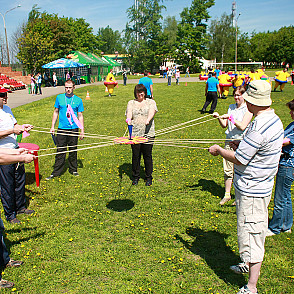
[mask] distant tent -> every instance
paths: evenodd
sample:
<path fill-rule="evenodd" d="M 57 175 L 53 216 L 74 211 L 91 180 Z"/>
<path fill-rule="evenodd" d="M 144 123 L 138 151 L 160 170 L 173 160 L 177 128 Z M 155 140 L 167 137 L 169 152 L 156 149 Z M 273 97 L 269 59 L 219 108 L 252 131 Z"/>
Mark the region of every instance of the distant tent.
<path fill-rule="evenodd" d="M 65 58 L 62 58 L 55 60 L 42 66 L 42 68 L 49 69 L 54 69 L 67 68 L 71 68 L 84 67 L 85 65 L 81 63 Z"/>

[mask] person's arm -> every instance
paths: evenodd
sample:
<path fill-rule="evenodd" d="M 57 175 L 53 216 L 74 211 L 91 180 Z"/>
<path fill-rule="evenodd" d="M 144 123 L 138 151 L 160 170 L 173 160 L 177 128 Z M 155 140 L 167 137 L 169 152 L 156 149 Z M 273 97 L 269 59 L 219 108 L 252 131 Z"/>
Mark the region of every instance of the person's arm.
<path fill-rule="evenodd" d="M 217 84 L 217 89 L 219 97 L 221 94 L 221 92 L 219 84 Z"/>
<path fill-rule="evenodd" d="M 228 124 L 228 120 L 226 118 L 225 119 L 223 114 L 223 116 L 219 116 L 218 112 L 214 112 L 213 115 L 213 117 L 218 118 L 219 123 L 222 128 L 226 128 Z"/>
<path fill-rule="evenodd" d="M 132 116 L 132 112 L 131 101 L 129 101 L 127 106 L 126 115 L 126 121 L 130 126 L 133 117 Z"/>
<path fill-rule="evenodd" d="M 13 128 L 14 129 L 11 129 L 0 131 L 0 139 L 4 138 L 12 134 L 14 134 L 18 135 L 24 132 L 25 130 L 26 129 L 22 126 L 18 124 L 15 124 Z"/>
<path fill-rule="evenodd" d="M 55 108 L 53 113 L 52 122 L 51 128 L 50 131 L 51 134 L 54 134 L 55 130 L 55 124 L 57 120 L 59 113 L 59 109 L 57 108 Z"/>
<path fill-rule="evenodd" d="M 208 88 L 208 84 L 206 82 L 205 92 L 205 96 L 207 96 Z"/>
<path fill-rule="evenodd" d="M 34 155 L 30 154 L 28 154 L 28 150 L 27 150 L 23 148 L 16 149 L 12 149 L 0 148 L 0 165 L 11 164 L 13 164 L 19 162 L 29 163 L 36 158 Z"/>
<path fill-rule="evenodd" d="M 157 111 L 157 108 L 155 103 L 153 100 L 154 104 L 153 103 L 152 107 L 150 107 L 147 119 L 146 120 L 145 124 L 148 125 L 153 118 Z"/>
<path fill-rule="evenodd" d="M 84 136 L 84 123 L 83 114 L 82 112 L 78 112 L 78 119 L 80 122 L 82 126 L 80 133 L 80 140 L 83 140 Z"/>
<path fill-rule="evenodd" d="M 236 120 L 235 121 L 235 125 L 239 130 L 244 131 L 247 127 L 251 121 L 251 120 L 253 116 L 253 114 L 251 112 L 247 111 L 244 116 L 242 121 L 241 122 Z"/>
<path fill-rule="evenodd" d="M 151 98 L 153 99 L 153 85 L 150 85 Z"/>
<path fill-rule="evenodd" d="M 225 159 L 237 165 L 241 165 L 241 163 L 240 161 L 236 159 L 235 155 L 235 151 L 229 150 L 225 150 L 227 149 L 222 148 L 218 145 L 214 145 L 210 147 L 209 148 L 208 150 L 211 155 L 216 156 L 220 155 Z"/>

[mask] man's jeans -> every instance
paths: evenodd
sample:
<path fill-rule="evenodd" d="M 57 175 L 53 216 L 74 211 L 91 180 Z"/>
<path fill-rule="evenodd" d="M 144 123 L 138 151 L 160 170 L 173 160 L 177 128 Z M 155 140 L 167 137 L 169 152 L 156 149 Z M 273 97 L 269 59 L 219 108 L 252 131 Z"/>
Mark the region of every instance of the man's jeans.
<path fill-rule="evenodd" d="M 171 81 L 172 77 L 170 76 L 168 76 L 168 86 L 172 85 L 171 84 Z"/>
<path fill-rule="evenodd" d="M 282 232 L 291 229 L 293 222 L 293 216 L 291 196 L 291 186 L 294 179 L 294 168 L 280 165 L 278 171 L 276 178 L 276 183 L 274 201 L 274 208 L 273 217 L 269 224 L 269 228 L 273 233 L 278 234 L 282 231 Z"/>

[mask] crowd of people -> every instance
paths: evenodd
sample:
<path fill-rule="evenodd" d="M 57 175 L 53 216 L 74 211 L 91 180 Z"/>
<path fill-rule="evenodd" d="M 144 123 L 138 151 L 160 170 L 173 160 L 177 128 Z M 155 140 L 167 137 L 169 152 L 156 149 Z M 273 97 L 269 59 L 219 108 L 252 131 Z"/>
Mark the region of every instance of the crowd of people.
<path fill-rule="evenodd" d="M 208 150 L 211 155 L 223 157 L 224 182 L 225 192 L 219 204 L 224 205 L 232 199 L 231 190 L 233 183 L 235 190 L 235 201 L 237 220 L 237 232 L 239 251 L 241 262 L 229 268 L 236 273 L 249 273 L 248 283 L 239 290 L 238 294 L 248 294 L 257 293 L 257 284 L 264 255 L 265 238 L 282 233 L 291 233 L 293 218 L 291 195 L 291 186 L 294 180 L 294 99 L 287 103 L 293 122 L 283 131 L 282 122 L 271 107 L 271 84 L 266 80 L 258 79 L 256 72 L 252 72 L 247 83 L 235 83 L 233 94 L 235 103 L 230 104 L 226 114 L 221 115 L 215 111 L 218 97 L 226 94 L 225 89 L 221 90 L 220 82 L 227 83 L 219 78 L 223 75 L 220 71 L 213 71 L 210 78 L 206 81 L 205 92 L 206 100 L 201 112 L 203 113 L 211 102 L 210 113 L 217 119 L 221 127 L 226 129 L 225 148 L 213 144 Z M 1 199 L 7 221 L 13 224 L 21 223 L 17 218 L 18 213 L 31 214 L 35 212 L 27 208 L 25 198 L 25 171 L 23 163 L 31 162 L 35 157 L 17 146 L 16 135 L 29 131 L 34 127 L 29 124 L 18 125 L 10 109 L 7 105 L 7 92 L 0 93 L 0 169 Z M 57 96 L 55 102 L 50 132 L 57 147 L 57 152 L 53 171 L 45 180 L 49 180 L 62 175 L 64 168 L 67 147 L 70 152 L 68 157 L 69 171 L 73 176 L 79 176 L 77 168 L 77 153 L 78 137 L 82 140 L 84 136 L 84 120 L 83 113 L 84 109 L 82 99 L 74 95 L 75 83 L 69 78 L 65 83 L 65 93 Z M 132 185 L 138 185 L 140 178 L 140 161 L 143 154 L 145 169 L 145 186 L 152 186 L 153 161 L 152 152 L 155 136 L 155 128 L 154 117 L 158 111 L 153 92 L 153 83 L 145 70 L 144 75 L 134 89 L 134 98 L 128 102 L 126 110 L 126 121 L 128 125 L 132 125 L 132 136 L 147 137 L 149 142 L 131 145 L 132 155 Z M 2 257 L 0 263 L 1 268 L 20 266 L 23 262 L 12 260 L 9 256 L 3 237 L 4 226 L 0 218 L 0 248 Z M 274 196 L 274 211 L 272 220 L 268 225 L 268 208 L 276 175 L 276 184 Z M 12 287 L 13 283 L 0 279 L 0 288 Z M 281 76 L 277 73 L 278 81 L 287 75 Z M 58 119 L 57 133 L 54 129 Z"/>

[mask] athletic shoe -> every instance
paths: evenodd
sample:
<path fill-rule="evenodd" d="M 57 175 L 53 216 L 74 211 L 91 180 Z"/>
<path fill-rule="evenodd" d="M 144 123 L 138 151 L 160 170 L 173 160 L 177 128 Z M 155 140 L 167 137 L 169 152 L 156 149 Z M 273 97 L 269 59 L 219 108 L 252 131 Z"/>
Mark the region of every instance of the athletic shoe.
<path fill-rule="evenodd" d="M 266 233 L 266 237 L 273 236 L 278 235 L 273 232 L 268 228 Z"/>
<path fill-rule="evenodd" d="M 132 184 L 133 185 L 137 186 L 138 185 L 138 181 L 140 180 L 136 179 L 133 179 Z"/>
<path fill-rule="evenodd" d="M 146 185 L 147 186 L 151 186 L 152 184 L 152 179 L 147 179 L 146 182 L 145 186 Z"/>
<path fill-rule="evenodd" d="M 292 232 L 291 229 L 287 229 L 289 230 L 284 231 L 284 233 L 291 233 Z"/>
<path fill-rule="evenodd" d="M 231 200 L 231 197 L 223 197 L 223 200 L 222 198 L 219 204 L 222 205 L 223 205 L 227 202 Z"/>
<path fill-rule="evenodd" d="M 258 292 L 251 292 L 247 286 L 246 284 L 245 286 L 244 286 L 240 289 L 239 290 L 237 294 L 258 294 Z"/>
<path fill-rule="evenodd" d="M 236 273 L 238 274 L 247 273 L 249 272 L 249 266 L 244 262 L 239 263 L 238 265 L 230 266 L 230 269 Z"/>
<path fill-rule="evenodd" d="M 15 285 L 13 284 L 15 283 L 11 282 L 1 279 L 0 282 L 0 288 L 11 288 Z"/>
<path fill-rule="evenodd" d="M 21 222 L 16 218 L 12 218 L 14 219 L 9 220 L 10 223 L 15 224 L 20 224 Z"/>
<path fill-rule="evenodd" d="M 52 174 L 44 179 L 49 180 L 50 180 L 54 178 L 54 175 L 53 176 Z"/>
<path fill-rule="evenodd" d="M 10 261 L 6 264 L 6 268 L 9 267 L 18 267 L 22 265 L 23 263 L 23 261 L 14 260 L 10 259 Z"/>
<path fill-rule="evenodd" d="M 78 172 L 77 172 L 70 173 L 74 176 L 79 176 L 79 173 Z"/>

